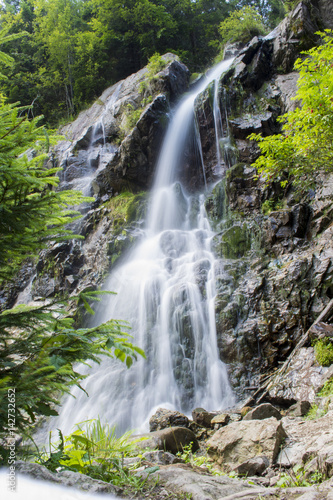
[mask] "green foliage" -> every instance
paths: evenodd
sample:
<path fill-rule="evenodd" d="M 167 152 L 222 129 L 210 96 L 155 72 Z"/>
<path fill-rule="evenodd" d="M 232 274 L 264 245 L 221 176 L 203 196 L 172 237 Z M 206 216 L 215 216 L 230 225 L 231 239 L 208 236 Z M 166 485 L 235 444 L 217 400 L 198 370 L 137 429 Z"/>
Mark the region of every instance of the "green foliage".
<path fill-rule="evenodd" d="M 56 406 L 62 393 L 69 392 L 70 386 L 79 384 L 84 377 L 76 371 L 75 363 L 93 361 L 99 363 L 101 355 L 115 357 L 130 367 L 137 354 L 144 355 L 142 350 L 131 344 L 127 325 L 120 321 L 111 320 L 99 326 L 91 328 L 75 328 L 75 318 L 69 316 L 65 308 L 67 302 L 58 300 L 39 306 L 21 305 L 0 314 L 0 425 L 5 430 L 7 425 L 7 389 L 15 389 L 16 427 L 23 433 L 34 423 L 39 415 L 57 415 Z M 97 292 L 87 292 L 71 298 L 78 304 L 82 303 L 88 312 L 91 311 L 90 300 L 98 300 Z"/>
<path fill-rule="evenodd" d="M 147 93 L 152 94 L 152 85 L 153 81 L 157 79 L 157 73 L 161 71 L 167 65 L 167 61 L 162 58 L 159 53 L 155 53 L 149 60 L 147 67 L 147 72 L 146 70 L 145 78 L 140 84 L 139 89 L 141 93 Z"/>
<path fill-rule="evenodd" d="M 325 367 L 329 366 L 333 364 L 333 346 L 332 342 L 328 339 L 322 339 L 324 340 L 319 339 L 321 340 L 316 341 L 314 345 L 315 355 L 317 361 L 321 366 L 325 366 Z"/>
<path fill-rule="evenodd" d="M 134 127 L 138 121 L 142 113 L 143 109 L 141 107 L 135 108 L 132 103 L 128 103 L 125 108 L 124 113 L 124 117 L 123 121 L 121 125 L 121 129 L 124 134 L 128 134 Z"/>
<path fill-rule="evenodd" d="M 3 279 L 10 279 L 24 260 L 35 256 L 38 251 L 50 241 L 57 241 L 72 236 L 66 225 L 80 214 L 69 208 L 69 205 L 77 205 L 86 200 L 80 193 L 72 191 L 56 191 L 49 188 L 57 186 L 59 180 L 56 174 L 57 169 L 45 166 L 49 144 L 54 142 L 56 138 L 52 136 L 48 136 L 44 128 L 38 126 L 39 118 L 29 120 L 26 114 L 28 108 L 6 103 L 4 98 L 0 96 L 0 284 Z"/>
<path fill-rule="evenodd" d="M 207 469 L 211 474 L 216 475 L 222 475 L 222 473 L 213 468 L 213 466 L 211 462 L 206 455 L 198 455 L 192 451 L 193 442 L 188 445 L 184 446 L 182 452 L 177 452 L 177 456 L 183 460 L 184 462 L 189 464 L 193 467 L 203 467 Z"/>
<path fill-rule="evenodd" d="M 318 394 L 318 396 L 323 397 L 327 397 L 333 395 L 333 377 L 331 377 L 324 385 L 323 387 Z"/>
<path fill-rule="evenodd" d="M 59 430 L 59 442 L 54 444 L 50 442 L 50 449 L 49 453 L 38 451 L 38 463 L 40 463 L 53 472 L 58 472 L 64 470 L 69 470 L 82 473 L 96 479 L 112 483 L 113 485 L 137 491 L 141 491 L 147 480 L 137 477 L 127 468 L 123 466 L 123 458 L 130 455 L 135 451 L 137 443 L 147 438 L 132 439 L 130 432 L 118 437 L 116 436 L 115 429 L 107 424 L 102 425 L 101 420 L 97 419 L 82 423 L 77 425 L 75 430 L 68 436 L 64 437 Z"/>
<path fill-rule="evenodd" d="M 130 223 L 143 216 L 145 211 L 146 205 L 146 193 L 144 192 L 136 194 L 126 191 L 112 198 L 105 204 L 111 211 L 111 216 L 113 220 L 113 226 L 116 230 L 119 227 L 123 227 L 126 223 Z"/>
<path fill-rule="evenodd" d="M 324 479 L 324 474 L 319 471 L 308 473 L 306 466 L 298 464 L 290 469 L 290 474 L 282 473 L 279 480 L 276 484 L 276 487 L 288 488 L 289 487 L 308 487 L 317 484 L 321 483 Z"/>
<path fill-rule="evenodd" d="M 301 101 L 302 107 L 289 112 L 278 119 L 282 125 L 282 133 L 264 138 L 259 134 L 250 134 L 249 139 L 257 141 L 261 151 L 261 155 L 254 164 L 260 174 L 264 176 L 268 182 L 274 179 L 280 180 L 287 175 L 288 179 L 281 181 L 281 185 L 286 185 L 289 179 L 304 190 L 315 183 L 319 171 L 332 171 L 333 163 L 333 66 L 333 38 L 331 30 L 325 30 L 325 33 L 320 33 L 322 40 L 322 44 L 303 53 L 307 56 L 296 61 L 295 68 L 300 74 L 296 99 Z"/>
<path fill-rule="evenodd" d="M 228 42 L 249 42 L 254 36 L 266 34 L 266 30 L 263 18 L 255 7 L 247 5 L 240 9 L 232 12 L 229 15 L 220 25 L 219 30 L 222 40 L 223 47 Z"/>

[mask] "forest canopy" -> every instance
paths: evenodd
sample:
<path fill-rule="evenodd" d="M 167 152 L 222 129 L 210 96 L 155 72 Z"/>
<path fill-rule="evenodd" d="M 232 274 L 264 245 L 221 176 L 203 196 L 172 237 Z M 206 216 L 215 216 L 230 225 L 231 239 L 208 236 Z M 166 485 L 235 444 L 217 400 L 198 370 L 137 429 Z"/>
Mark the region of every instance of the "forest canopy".
<path fill-rule="evenodd" d="M 272 29 L 286 14 L 281 0 L 173 0 L 4 0 L 0 9 L 0 19 L 2 35 L 25 32 L 25 37 L 2 44 L 1 50 L 15 59 L 14 65 L 4 69 L 7 79 L 2 82 L 1 90 L 8 98 L 10 103 L 19 102 L 23 105 L 33 105 L 32 111 L 36 115 L 44 115 L 47 124 L 58 125 L 61 117 L 68 120 L 90 103 L 108 86 L 124 78 L 143 67 L 154 53 L 162 54 L 170 51 L 176 53 L 192 72 L 200 72 L 209 66 L 220 51 L 221 43 L 220 25 L 232 12 L 236 12 L 245 7 L 253 7 L 267 30 Z"/>

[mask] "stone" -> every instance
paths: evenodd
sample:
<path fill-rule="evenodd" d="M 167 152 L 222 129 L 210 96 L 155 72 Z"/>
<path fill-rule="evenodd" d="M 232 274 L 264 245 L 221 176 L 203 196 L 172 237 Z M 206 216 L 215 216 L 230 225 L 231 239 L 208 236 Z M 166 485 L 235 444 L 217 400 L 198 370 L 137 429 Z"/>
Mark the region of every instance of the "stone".
<path fill-rule="evenodd" d="M 287 405 L 294 404 L 298 401 L 307 401 L 311 403 L 315 400 L 316 393 L 323 385 L 322 381 L 328 369 L 320 366 L 315 359 L 314 350 L 312 347 L 302 347 L 291 361 L 286 371 L 281 377 L 277 377 L 271 385 L 268 392 L 270 400 L 274 403 Z"/>
<path fill-rule="evenodd" d="M 279 67 L 282 72 L 287 73 L 292 71 L 294 63 L 301 50 L 306 50 L 310 48 L 315 44 L 316 38 L 315 32 L 318 31 L 320 20 L 320 12 L 311 4 L 311 10 L 305 2 L 300 2 L 294 9 L 279 25 L 269 36 L 273 42 L 273 50 L 272 61 L 275 67 Z"/>
<path fill-rule="evenodd" d="M 308 402 L 310 401 L 298 401 L 298 402 L 290 407 L 287 412 L 287 415 L 291 415 L 295 417 L 299 417 L 304 416 L 308 413 L 311 408 L 311 403 Z"/>
<path fill-rule="evenodd" d="M 218 430 L 207 442 L 207 451 L 209 455 L 225 468 L 230 469 L 244 462 L 261 454 L 267 456 L 270 464 L 273 464 L 278 454 L 281 444 L 287 435 L 281 423 L 274 416 L 264 420 L 254 420 L 235 422 L 228 425 Z"/>
<path fill-rule="evenodd" d="M 192 451 L 195 452 L 200 448 L 194 432 L 187 428 L 183 427 L 169 427 L 169 428 L 156 431 L 146 434 L 138 436 L 133 436 L 133 438 L 143 437 L 148 438 L 136 444 L 140 448 L 156 448 L 160 450 L 169 452 L 175 455 L 179 452 L 182 452 L 185 446 L 189 446 L 192 442 Z"/>
<path fill-rule="evenodd" d="M 177 411 L 170 410 L 162 408 L 159 408 L 152 416 L 149 421 L 149 428 L 150 432 L 151 432 L 171 427 L 189 427 L 189 419 L 183 414 Z"/>
<path fill-rule="evenodd" d="M 187 464 L 176 464 L 161 468 L 150 475 L 151 480 L 158 480 L 168 491 L 172 491 L 178 498 L 189 497 L 193 500 L 216 500 L 224 498 L 237 493 L 241 493 L 246 494 L 246 492 L 255 491 L 253 486 L 246 483 L 245 481 L 229 477 L 225 475 L 219 476 L 208 475 L 203 469 L 201 473 L 199 467 L 194 470 Z M 143 470 L 140 474 L 141 477 L 148 477 Z"/>
<path fill-rule="evenodd" d="M 333 427 L 332 425 L 333 411 L 331 410 L 323 416 L 314 420 L 305 420 L 298 418 L 287 416 L 282 418 L 282 423 L 287 435 L 284 445 L 277 459 L 277 463 L 287 467 L 294 466 L 297 464 L 307 464 L 314 459 L 317 461 L 316 469 L 318 469 L 318 464 L 323 464 L 324 469 L 327 461 L 327 468 L 330 470 L 333 454 Z"/>
<path fill-rule="evenodd" d="M 242 463 L 233 469 L 236 473 L 242 476 L 247 476 L 245 477 L 261 475 L 269 466 L 269 462 L 268 458 L 264 455 L 260 456 L 256 456 Z"/>
<path fill-rule="evenodd" d="M 272 405 L 268 403 L 264 403 L 249 411 L 243 418 L 243 420 L 261 420 L 266 419 L 271 417 L 275 417 L 278 421 L 282 418 L 281 413 Z"/>
<path fill-rule="evenodd" d="M 51 472 L 45 467 L 36 463 L 25 462 L 18 460 L 15 464 L 15 468 L 18 473 L 29 476 L 36 479 L 54 483 L 57 483 L 67 487 L 73 487 L 87 492 L 96 493 L 111 493 L 116 494 L 121 492 L 121 489 L 109 483 L 94 479 L 84 474 L 67 470 L 56 473 Z"/>
<path fill-rule="evenodd" d="M 211 421 L 211 427 L 212 425 L 215 429 L 218 428 L 219 428 L 228 424 L 230 420 L 230 415 L 226 413 L 221 413 L 223 414 L 219 414 L 213 417 Z"/>
<path fill-rule="evenodd" d="M 160 465 L 168 465 L 176 463 L 179 463 L 184 462 L 180 458 L 171 453 L 159 450 L 154 451 L 147 452 L 142 455 L 142 456 L 144 460 Z"/>
<path fill-rule="evenodd" d="M 216 414 L 208 412 L 202 408 L 197 408 L 192 411 L 192 417 L 194 422 L 204 427 L 210 428 L 211 426 L 211 422 L 215 415 Z"/>

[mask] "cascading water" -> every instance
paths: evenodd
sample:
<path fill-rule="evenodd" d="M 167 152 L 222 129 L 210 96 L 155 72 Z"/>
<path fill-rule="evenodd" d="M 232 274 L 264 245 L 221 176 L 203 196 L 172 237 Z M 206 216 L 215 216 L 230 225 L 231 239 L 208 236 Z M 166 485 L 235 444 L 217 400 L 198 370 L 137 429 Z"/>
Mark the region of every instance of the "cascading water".
<path fill-rule="evenodd" d="M 204 208 L 204 195 L 189 196 L 178 180 L 187 136 L 194 119 L 194 106 L 197 96 L 214 80 L 216 86 L 220 76 L 232 62 L 226 61 L 217 66 L 200 86 L 183 99 L 175 113 L 167 132 L 157 168 L 155 184 L 152 192 L 145 234 L 141 241 L 128 257 L 125 263 L 113 272 L 104 288 L 117 292 L 117 296 L 111 296 L 98 314 L 100 323 L 111 318 L 127 320 L 131 326 L 134 343 L 144 349 L 147 359 L 140 359 L 128 370 L 119 362 L 108 358 L 92 368 L 82 367 L 82 371 L 90 374 L 82 385 L 90 396 L 76 388 L 64 403 L 59 416 L 51 422 L 51 428 L 61 428 L 64 433 L 69 432 L 75 423 L 99 416 L 103 420 L 117 425 L 119 433 L 129 429 L 145 430 L 150 416 L 161 406 L 187 413 L 200 405 L 208 410 L 221 409 L 233 404 L 234 397 L 228 381 L 226 367 L 219 358 L 216 335 L 214 299 L 216 294 L 215 283 L 219 275 L 223 273 L 223 262 L 215 258 L 210 248 L 210 243 L 214 234 L 210 228 Z"/>

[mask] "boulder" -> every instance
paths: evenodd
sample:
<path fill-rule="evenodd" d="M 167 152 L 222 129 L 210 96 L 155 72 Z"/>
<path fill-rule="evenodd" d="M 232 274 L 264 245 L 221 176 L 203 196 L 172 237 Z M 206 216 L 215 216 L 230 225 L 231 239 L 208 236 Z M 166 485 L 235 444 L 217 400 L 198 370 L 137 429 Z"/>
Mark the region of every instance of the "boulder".
<path fill-rule="evenodd" d="M 315 463 L 314 470 L 318 469 L 319 465 L 322 470 L 326 470 L 331 478 L 333 474 L 332 466 L 333 454 L 333 428 L 332 424 L 333 414 L 332 410 L 320 418 L 312 420 L 304 420 L 300 418 L 292 418 L 288 416 L 282 418 L 282 424 L 288 436 L 281 451 L 278 456 L 277 463 L 287 467 L 294 466 L 297 464 L 302 464 L 306 466 L 315 458 Z"/>
<path fill-rule="evenodd" d="M 196 409 L 192 411 L 192 417 L 194 422 L 204 427 L 210 428 L 211 426 L 211 422 L 215 415 L 215 413 L 212 413 L 208 412 L 202 408 L 196 408 Z"/>
<path fill-rule="evenodd" d="M 266 456 L 269 460 L 270 464 L 274 463 L 279 451 L 281 443 L 287 436 L 281 423 L 274 416 L 264 420 L 255 420 L 235 422 L 228 425 L 218 430 L 207 442 L 207 446 L 208 454 L 222 466 L 227 469 L 231 469 L 252 458 L 256 457 L 259 453 Z"/>
<path fill-rule="evenodd" d="M 299 417 L 304 416 L 308 413 L 311 408 L 311 404 L 307 401 L 298 401 L 298 402 L 290 407 L 287 412 L 287 415 L 291 415 L 295 417 Z"/>
<path fill-rule="evenodd" d="M 18 460 L 15 464 L 16 471 L 23 475 L 27 475 L 33 478 L 62 485 L 68 487 L 73 487 L 87 492 L 96 493 L 111 493 L 116 494 L 121 492 L 121 489 L 109 483 L 95 479 L 80 473 L 66 470 L 56 473 L 51 472 L 45 467 L 36 463 L 25 462 Z"/>
<path fill-rule="evenodd" d="M 162 465 L 168 465 L 176 463 L 180 463 L 183 461 L 182 460 L 173 454 L 169 452 L 167 452 L 160 450 L 156 450 L 148 452 L 147 452 L 142 455 L 142 458 L 147 461 L 155 464 Z"/>
<path fill-rule="evenodd" d="M 242 463 L 233 469 L 239 475 L 248 477 L 253 476 L 261 475 L 269 466 L 269 459 L 264 455 L 260 455 L 262 456 L 257 456 Z"/>
<path fill-rule="evenodd" d="M 219 428 L 224 426 L 228 424 L 230 420 L 230 415 L 226 413 L 215 415 L 211 421 L 211 426 L 215 428 L 215 429 L 219 429 Z"/>
<path fill-rule="evenodd" d="M 279 411 L 272 405 L 268 403 L 264 403 L 246 413 L 246 414 L 243 418 L 243 420 L 261 420 L 266 419 L 271 417 L 275 417 L 279 421 L 282 417 Z"/>
<path fill-rule="evenodd" d="M 193 500 L 216 500 L 224 498 L 237 493 L 245 494 L 255 490 L 253 486 L 246 483 L 245 481 L 229 477 L 225 475 L 217 476 L 210 475 L 204 470 L 200 471 L 200 467 L 194 470 L 187 464 L 178 464 L 164 467 L 155 472 L 150 475 L 151 480 L 158 480 L 159 484 L 163 485 L 166 490 L 171 491 L 178 498 L 190 498 Z M 137 473 L 142 477 L 147 477 L 145 471 Z"/>
<path fill-rule="evenodd" d="M 199 445 L 195 434 L 190 429 L 183 427 L 169 427 L 169 428 L 156 431 L 140 436 L 133 436 L 134 438 L 141 437 L 148 438 L 136 444 L 140 448 L 155 448 L 175 454 L 178 452 L 182 452 L 185 446 L 191 445 L 193 453 L 199 449 Z"/>
<path fill-rule="evenodd" d="M 152 432 L 171 427 L 189 427 L 189 419 L 183 414 L 177 411 L 174 411 L 162 408 L 159 408 L 152 416 L 149 421 L 149 428 L 150 432 Z"/>

